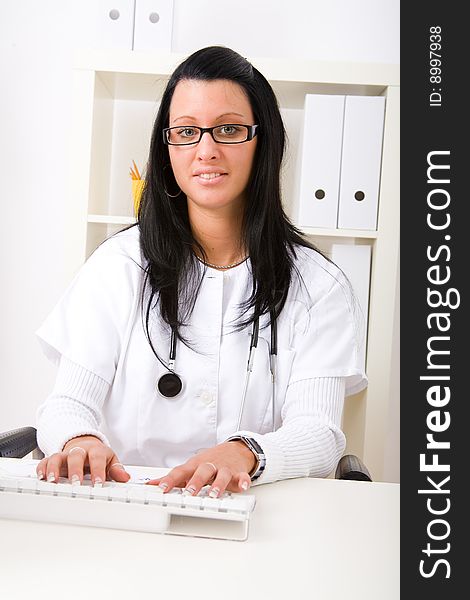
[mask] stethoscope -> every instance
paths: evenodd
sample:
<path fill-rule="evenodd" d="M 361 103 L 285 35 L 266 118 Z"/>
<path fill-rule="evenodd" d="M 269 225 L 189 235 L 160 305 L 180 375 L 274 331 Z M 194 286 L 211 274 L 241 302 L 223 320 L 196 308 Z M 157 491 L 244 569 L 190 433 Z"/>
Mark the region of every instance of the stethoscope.
<path fill-rule="evenodd" d="M 176 358 L 176 352 L 177 340 L 176 329 L 172 326 L 170 344 L 169 359 L 167 368 L 169 372 L 162 375 L 159 379 L 157 384 L 158 390 L 163 397 L 170 398 L 174 398 L 181 392 L 183 384 L 180 376 L 174 371 Z M 259 335 L 259 318 L 256 318 L 253 322 L 244 386 L 236 430 L 239 431 L 246 401 L 251 373 L 253 369 L 254 359 L 255 353 L 258 345 Z M 274 431 L 275 417 L 275 396 L 277 345 L 277 320 L 274 311 L 270 311 L 270 331 L 271 335 L 270 344 L 270 354 L 269 359 L 272 387 L 272 423 Z"/>

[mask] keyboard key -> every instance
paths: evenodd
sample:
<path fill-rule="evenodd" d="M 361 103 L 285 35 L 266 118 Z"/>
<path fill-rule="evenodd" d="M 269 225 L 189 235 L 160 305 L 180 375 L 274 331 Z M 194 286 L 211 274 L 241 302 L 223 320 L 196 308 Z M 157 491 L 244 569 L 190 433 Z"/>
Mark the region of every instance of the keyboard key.
<path fill-rule="evenodd" d="M 178 488 L 177 490 L 173 490 L 166 494 L 164 494 L 163 502 L 167 504 L 168 507 L 181 507 L 183 497 L 180 489 Z"/>
<path fill-rule="evenodd" d="M 77 498 L 90 499 L 92 492 L 92 487 L 90 486 L 85 485 L 82 485 L 78 486 L 71 486 L 72 488 L 72 496 Z"/>
<path fill-rule="evenodd" d="M 56 486 L 57 484 L 51 482 L 43 481 L 39 481 L 38 484 L 38 490 L 39 490 L 41 494 L 56 495 L 57 490 Z"/>
<path fill-rule="evenodd" d="M 211 498 L 207 496 L 203 498 L 203 500 L 202 507 L 204 511 L 209 512 L 219 512 L 222 501 L 222 499 L 216 498 Z"/>
<path fill-rule="evenodd" d="M 196 496 L 184 496 L 183 499 L 184 506 L 188 508 L 195 509 L 197 510 L 201 508 L 203 504 L 204 499 L 200 496 L 198 495 Z"/>
<path fill-rule="evenodd" d="M 241 513 L 247 513 L 247 503 L 244 497 L 229 496 L 222 499 L 220 510 L 223 511 Z"/>
<path fill-rule="evenodd" d="M 162 489 L 157 486 L 151 485 L 146 485 L 146 494 L 147 500 L 149 504 L 161 505 L 165 500 L 165 496 Z"/>
<path fill-rule="evenodd" d="M 129 499 L 133 502 L 141 504 L 147 503 L 147 495 L 146 491 L 145 486 L 138 485 L 134 485 L 131 487 L 129 487 L 128 494 Z"/>
<path fill-rule="evenodd" d="M 96 500 L 105 500 L 107 501 L 110 496 L 110 488 L 104 487 L 98 487 L 94 486 L 91 493 L 91 497 Z"/>
<path fill-rule="evenodd" d="M 20 491 L 23 493 L 36 493 L 36 491 L 38 487 L 38 480 L 34 478 L 25 478 L 21 480 L 18 480 L 18 491 Z"/>
<path fill-rule="evenodd" d="M 126 502 L 128 499 L 128 489 L 126 485 L 115 486 L 107 487 L 108 496 L 111 500 L 116 501 Z"/>

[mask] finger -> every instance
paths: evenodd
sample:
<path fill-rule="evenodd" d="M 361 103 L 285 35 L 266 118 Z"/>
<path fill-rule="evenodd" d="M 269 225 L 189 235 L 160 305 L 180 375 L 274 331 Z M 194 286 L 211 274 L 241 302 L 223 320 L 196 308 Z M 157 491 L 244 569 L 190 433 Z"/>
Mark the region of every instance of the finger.
<path fill-rule="evenodd" d="M 162 478 L 155 478 L 157 479 L 152 479 L 146 482 L 146 485 L 153 485 L 158 486 Z"/>
<path fill-rule="evenodd" d="M 145 482 L 145 485 L 148 485 L 157 486 L 161 488 L 163 492 L 169 491 L 168 490 L 169 486 L 167 482 L 165 481 L 161 481 L 165 478 L 162 476 L 163 477 L 156 478 Z"/>
<path fill-rule="evenodd" d="M 227 467 L 221 467 L 218 471 L 216 477 L 213 482 L 210 489 L 209 493 L 209 497 L 216 498 L 222 495 L 232 480 L 233 476 L 231 470 Z"/>
<path fill-rule="evenodd" d="M 69 479 L 72 484 L 81 484 L 83 480 L 84 469 L 84 465 L 87 458 L 87 451 L 80 446 L 74 446 L 67 451 L 67 459 L 68 475 Z"/>
<path fill-rule="evenodd" d="M 186 485 L 183 491 L 188 494 L 194 495 L 198 494 L 202 487 L 214 480 L 214 477 L 218 477 L 218 471 L 216 466 L 211 463 L 206 462 L 198 465 L 194 473 Z M 231 480 L 231 474 L 229 470 L 229 478 L 225 485 Z"/>
<path fill-rule="evenodd" d="M 93 485 L 97 487 L 102 486 L 106 479 L 107 457 L 106 447 L 102 444 L 91 448 L 88 453 L 88 458 L 91 478 Z"/>
<path fill-rule="evenodd" d="M 49 458 L 45 457 L 39 461 L 36 467 L 36 470 L 37 478 L 41 480 L 45 478 L 45 476 L 47 465 L 48 459 Z"/>
<path fill-rule="evenodd" d="M 251 486 L 251 479 L 249 474 L 245 472 L 243 472 L 239 474 L 238 479 L 238 487 L 239 489 L 237 491 L 243 492 L 248 490 Z"/>
<path fill-rule="evenodd" d="M 194 472 L 194 468 L 191 468 L 186 465 L 181 465 L 171 470 L 166 476 L 160 479 L 158 486 L 166 493 L 170 491 L 175 487 L 185 487 L 187 482 L 190 478 Z"/>
<path fill-rule="evenodd" d="M 130 474 L 125 471 L 124 465 L 118 461 L 117 455 L 113 455 L 108 468 L 108 474 L 109 478 L 117 482 L 121 482 L 126 483 L 130 478 Z"/>
<path fill-rule="evenodd" d="M 48 459 L 45 473 L 48 482 L 57 482 L 60 474 L 62 464 L 65 462 L 66 454 L 61 452 L 51 455 Z"/>
<path fill-rule="evenodd" d="M 232 480 L 227 487 L 227 491 L 236 492 L 243 492 L 248 490 L 251 486 L 251 478 L 247 472 L 241 472 L 236 475 Z"/>

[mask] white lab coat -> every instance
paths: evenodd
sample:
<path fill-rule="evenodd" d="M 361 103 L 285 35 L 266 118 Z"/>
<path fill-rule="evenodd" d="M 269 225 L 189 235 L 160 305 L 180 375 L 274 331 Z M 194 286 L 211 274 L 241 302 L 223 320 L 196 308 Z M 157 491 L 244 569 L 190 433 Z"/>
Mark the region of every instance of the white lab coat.
<path fill-rule="evenodd" d="M 178 341 L 175 369 L 183 381 L 183 391 L 175 398 L 162 397 L 156 388 L 159 377 L 167 372 L 153 354 L 144 333 L 140 308 L 143 277 L 138 228 L 134 227 L 108 240 L 96 250 L 84 265 L 37 333 L 46 355 L 58 364 L 61 355 L 97 375 L 112 386 L 103 408 L 103 432 L 122 461 L 128 464 L 174 465 L 183 463 L 198 450 L 214 446 L 236 432 L 246 370 L 251 327 L 235 334 L 233 324 L 239 314 L 237 308 L 251 290 L 250 260 L 226 272 L 207 268 L 190 323 L 183 332 L 195 346 L 192 350 Z M 318 377 L 346 377 L 346 394 L 354 393 L 366 386 L 366 378 L 360 366 L 358 348 L 360 327 L 350 290 L 339 270 L 314 251 L 299 248 L 297 261 L 305 286 L 293 283 L 286 304 L 278 321 L 278 349 L 274 428 L 281 427 L 287 387 L 296 381 Z M 260 321 L 260 337 L 256 353 L 240 430 L 263 434 L 273 430 L 269 360 L 270 329 L 266 317 Z M 170 334 L 155 312 L 151 320 L 152 341 L 157 352 L 164 361 L 168 361 Z"/>

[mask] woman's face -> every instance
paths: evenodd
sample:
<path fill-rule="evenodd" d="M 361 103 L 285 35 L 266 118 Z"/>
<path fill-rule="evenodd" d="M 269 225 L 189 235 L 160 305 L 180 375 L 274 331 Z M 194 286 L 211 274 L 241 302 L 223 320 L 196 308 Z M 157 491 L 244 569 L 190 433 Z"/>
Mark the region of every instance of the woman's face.
<path fill-rule="evenodd" d="M 230 213 L 242 211 L 245 201 L 244 193 L 249 180 L 255 153 L 257 138 L 238 144 L 217 144 L 207 131 L 197 144 L 185 146 L 168 146 L 171 164 L 176 181 L 188 198 L 188 209 L 194 208 L 214 210 L 228 209 Z M 179 82 L 175 88 L 170 107 L 169 126 L 189 126 L 210 127 L 226 124 L 254 125 L 254 118 L 250 103 L 242 87 L 229 80 L 204 81 L 198 80 L 184 80 Z"/>

